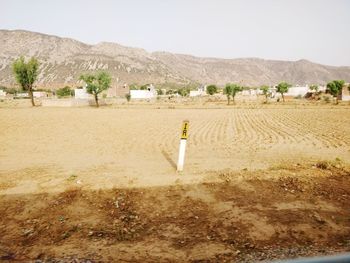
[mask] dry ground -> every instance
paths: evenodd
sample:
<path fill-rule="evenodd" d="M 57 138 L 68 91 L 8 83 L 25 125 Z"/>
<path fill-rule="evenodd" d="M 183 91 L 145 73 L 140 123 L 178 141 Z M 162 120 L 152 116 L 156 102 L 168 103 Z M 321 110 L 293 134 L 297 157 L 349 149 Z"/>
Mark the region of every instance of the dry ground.
<path fill-rule="evenodd" d="M 162 261 L 176 261 L 221 262 L 225 260 L 247 261 L 349 251 L 350 247 L 350 109 L 346 107 L 316 106 L 318 107 L 272 107 L 259 108 L 242 107 L 209 109 L 159 109 L 147 107 L 99 108 L 0 108 L 0 233 L 0 256 L 2 260 L 57 259 L 88 259 L 105 262 L 118 260 L 131 262 Z M 185 170 L 181 175 L 175 172 L 181 122 L 185 119 L 191 120 Z M 333 161 L 323 163 L 318 160 Z"/>

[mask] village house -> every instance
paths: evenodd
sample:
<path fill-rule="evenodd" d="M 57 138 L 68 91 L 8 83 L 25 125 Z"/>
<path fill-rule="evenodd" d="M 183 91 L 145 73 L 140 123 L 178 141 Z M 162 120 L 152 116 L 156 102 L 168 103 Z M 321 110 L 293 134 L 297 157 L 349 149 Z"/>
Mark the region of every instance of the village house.
<path fill-rule="evenodd" d="M 130 93 L 130 91 L 129 87 L 126 83 L 122 85 L 119 85 L 117 84 L 111 87 L 107 90 L 107 96 L 108 98 L 119 97 L 125 97 L 125 95 Z"/>
<path fill-rule="evenodd" d="M 338 97 L 339 100 L 346 101 L 350 101 L 350 90 L 349 92 L 350 85 L 349 83 L 345 83 Z"/>
<path fill-rule="evenodd" d="M 207 95 L 206 90 L 206 85 L 201 85 L 201 86 L 196 89 L 198 90 L 194 90 L 190 91 L 189 97 L 190 95 L 190 97 L 203 96 Z"/>
<path fill-rule="evenodd" d="M 82 88 L 78 88 L 74 89 L 74 98 L 77 99 L 89 99 L 93 98 L 91 94 L 87 93 L 86 86 Z"/>
<path fill-rule="evenodd" d="M 309 85 L 304 85 L 306 86 L 293 86 L 289 88 L 287 93 L 285 93 L 285 96 L 288 97 L 305 97 L 306 94 L 310 91 L 309 89 Z"/>
<path fill-rule="evenodd" d="M 7 93 L 3 90 L 0 90 L 0 97 L 5 97 Z"/>
<path fill-rule="evenodd" d="M 151 99 L 156 97 L 157 96 L 157 92 L 153 84 L 151 84 L 146 88 L 148 89 L 140 90 L 130 90 L 130 93 L 131 99 Z"/>

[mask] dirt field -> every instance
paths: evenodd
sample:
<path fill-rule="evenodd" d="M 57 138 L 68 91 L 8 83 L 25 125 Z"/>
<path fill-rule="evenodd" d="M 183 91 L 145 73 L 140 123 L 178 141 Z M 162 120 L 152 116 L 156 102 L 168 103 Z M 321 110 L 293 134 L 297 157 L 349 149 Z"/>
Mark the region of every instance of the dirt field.
<path fill-rule="evenodd" d="M 54 260 L 64 259 L 68 262 L 74 259 L 108 262 L 112 261 L 139 262 L 225 262 L 236 261 L 243 262 L 350 251 L 350 108 L 346 106 L 325 106 L 299 107 L 283 106 L 253 107 L 185 108 L 173 109 L 148 107 L 94 108 L 0 108 L 0 233 L 0 259 L 5 260 Z M 175 172 L 181 124 L 184 119 L 190 120 L 188 145 L 184 173 Z"/>

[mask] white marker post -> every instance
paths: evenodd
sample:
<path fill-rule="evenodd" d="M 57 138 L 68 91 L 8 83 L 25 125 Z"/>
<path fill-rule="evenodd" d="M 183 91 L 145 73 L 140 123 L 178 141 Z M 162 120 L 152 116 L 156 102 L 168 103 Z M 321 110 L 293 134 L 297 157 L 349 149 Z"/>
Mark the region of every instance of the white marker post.
<path fill-rule="evenodd" d="M 183 170 L 185 155 L 186 145 L 188 134 L 189 125 L 189 121 L 188 120 L 184 120 L 186 121 L 183 121 L 181 137 L 180 142 L 179 150 L 179 154 L 177 166 L 177 171 L 179 171 L 179 172 Z"/>

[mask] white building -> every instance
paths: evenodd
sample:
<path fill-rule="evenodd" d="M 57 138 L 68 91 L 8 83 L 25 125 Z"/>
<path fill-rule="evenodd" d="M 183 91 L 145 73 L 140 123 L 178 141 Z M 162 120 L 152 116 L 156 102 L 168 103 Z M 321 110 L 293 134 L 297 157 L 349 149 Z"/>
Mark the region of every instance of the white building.
<path fill-rule="evenodd" d="M 350 89 L 349 91 L 350 84 L 348 83 L 346 83 L 342 88 L 341 92 L 340 93 L 339 99 L 343 101 L 350 101 Z"/>
<path fill-rule="evenodd" d="M 33 93 L 33 97 L 36 98 L 46 98 L 47 97 L 47 93 L 45 92 L 38 91 L 34 91 Z"/>
<path fill-rule="evenodd" d="M 143 90 L 130 90 L 130 93 L 131 99 L 151 99 L 156 97 L 157 96 L 157 92 L 154 86 L 152 85 L 153 84 L 149 85 L 147 89 Z"/>
<path fill-rule="evenodd" d="M 23 93 L 18 93 L 17 92 L 16 97 L 21 98 L 25 98 L 29 97 L 29 94 L 26 92 L 21 92 Z"/>
<path fill-rule="evenodd" d="M 5 97 L 7 93 L 3 90 L 0 90 L 0 97 Z"/>
<path fill-rule="evenodd" d="M 189 96 L 192 97 L 201 96 L 205 96 L 206 94 L 206 85 L 204 85 L 200 86 L 197 90 L 190 91 L 190 92 Z"/>
<path fill-rule="evenodd" d="M 75 99 L 88 99 L 92 98 L 92 95 L 88 93 L 87 94 L 86 87 L 85 87 L 81 89 L 74 89 L 74 95 Z"/>
<path fill-rule="evenodd" d="M 286 96 L 290 96 L 295 97 L 300 96 L 304 97 L 309 91 L 310 93 L 309 86 L 307 85 L 305 86 L 294 86 L 289 88 L 287 93 L 283 94 Z"/>

